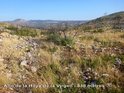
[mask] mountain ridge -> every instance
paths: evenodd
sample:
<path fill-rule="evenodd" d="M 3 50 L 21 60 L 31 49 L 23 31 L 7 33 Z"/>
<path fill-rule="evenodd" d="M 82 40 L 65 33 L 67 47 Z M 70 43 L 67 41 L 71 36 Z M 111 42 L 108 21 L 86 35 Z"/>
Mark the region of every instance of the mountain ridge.
<path fill-rule="evenodd" d="M 83 21 L 76 20 L 78 21 L 74 20 L 30 20 L 20 19 L 16 19 L 12 21 L 8 21 L 6 22 L 14 25 L 17 25 L 24 26 L 36 28 L 42 28 L 46 29 L 51 26 L 52 27 L 57 27 L 59 25 L 67 24 L 69 26 L 75 26 L 85 23 L 86 21 L 81 20 Z"/>
<path fill-rule="evenodd" d="M 120 28 L 123 28 L 124 30 L 124 11 L 120 11 L 120 12 L 113 13 L 108 15 L 97 18 L 93 20 L 87 22 L 81 25 L 81 26 L 83 25 L 87 26 L 85 25 L 92 27 L 90 28 L 94 27 L 98 28 L 105 27 Z"/>

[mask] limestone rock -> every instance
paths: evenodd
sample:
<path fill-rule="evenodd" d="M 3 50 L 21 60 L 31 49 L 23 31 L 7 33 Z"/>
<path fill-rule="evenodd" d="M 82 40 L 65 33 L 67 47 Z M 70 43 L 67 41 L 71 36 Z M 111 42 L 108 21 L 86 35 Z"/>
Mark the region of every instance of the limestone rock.
<path fill-rule="evenodd" d="M 12 73 L 10 72 L 6 74 L 7 76 L 7 78 L 11 78 L 12 77 Z"/>
<path fill-rule="evenodd" d="M 0 62 L 3 62 L 4 60 L 0 55 Z"/>
<path fill-rule="evenodd" d="M 37 70 L 37 68 L 33 66 L 32 65 L 31 70 L 32 72 L 36 72 Z"/>
<path fill-rule="evenodd" d="M 27 63 L 29 63 L 25 60 L 21 62 L 20 65 L 23 66 L 28 66 Z"/>

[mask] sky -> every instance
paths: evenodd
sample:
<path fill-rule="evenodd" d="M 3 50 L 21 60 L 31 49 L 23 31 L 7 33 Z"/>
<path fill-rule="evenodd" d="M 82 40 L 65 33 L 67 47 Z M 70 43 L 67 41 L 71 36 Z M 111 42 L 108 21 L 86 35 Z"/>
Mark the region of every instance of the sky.
<path fill-rule="evenodd" d="M 105 14 L 110 14 L 115 12 L 124 11 L 124 0 L 0 0 L 0 21 L 5 21 L 12 20 L 20 18 L 20 19 L 33 20 L 89 20 L 94 19 L 98 17 L 102 16 Z"/>

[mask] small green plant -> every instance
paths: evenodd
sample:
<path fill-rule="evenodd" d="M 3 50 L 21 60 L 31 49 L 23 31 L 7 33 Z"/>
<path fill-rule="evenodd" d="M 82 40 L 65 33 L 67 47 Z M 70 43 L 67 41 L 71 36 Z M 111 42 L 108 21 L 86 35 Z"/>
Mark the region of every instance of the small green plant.
<path fill-rule="evenodd" d="M 37 71 L 37 75 L 40 76 L 44 74 L 45 72 L 46 74 L 47 68 L 46 66 L 42 66 L 44 67 L 40 67 Z"/>
<path fill-rule="evenodd" d="M 53 53 L 57 51 L 57 47 L 52 47 L 54 48 L 50 48 L 49 50 L 52 54 Z"/>

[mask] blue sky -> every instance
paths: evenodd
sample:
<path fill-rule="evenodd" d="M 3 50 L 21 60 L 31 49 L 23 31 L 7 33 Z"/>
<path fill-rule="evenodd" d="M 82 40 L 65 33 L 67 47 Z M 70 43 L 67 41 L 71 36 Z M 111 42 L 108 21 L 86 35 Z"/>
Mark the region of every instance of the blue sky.
<path fill-rule="evenodd" d="M 88 20 L 96 18 L 104 15 L 104 13 L 106 13 L 108 14 L 120 11 L 124 11 L 124 0 L 0 0 L 0 20 L 2 21 L 9 20 L 13 20 L 19 18 L 30 20 L 30 19 L 39 20 L 37 19 L 46 20 Z"/>

